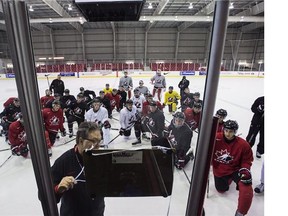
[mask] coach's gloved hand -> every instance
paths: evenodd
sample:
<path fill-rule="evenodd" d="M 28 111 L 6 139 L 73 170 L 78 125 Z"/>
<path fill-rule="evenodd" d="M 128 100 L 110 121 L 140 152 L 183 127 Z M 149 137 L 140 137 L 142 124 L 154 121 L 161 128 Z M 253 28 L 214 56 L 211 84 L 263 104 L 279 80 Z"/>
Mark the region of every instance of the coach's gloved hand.
<path fill-rule="evenodd" d="M 245 184 L 252 184 L 252 176 L 250 170 L 246 168 L 241 168 L 238 172 L 238 176 L 240 177 L 240 181 L 244 183 Z"/>
<path fill-rule="evenodd" d="M 124 135 L 125 129 L 121 128 L 119 132 L 119 133 L 121 136 Z"/>
<path fill-rule="evenodd" d="M 71 187 L 72 189 L 75 183 L 75 180 L 73 176 L 65 176 L 67 177 L 63 177 L 61 181 L 58 185 L 57 190 L 58 193 L 62 193 L 70 189 Z"/>
<path fill-rule="evenodd" d="M 67 135 L 66 131 L 65 127 L 63 131 L 61 131 L 61 136 L 64 137 Z"/>
<path fill-rule="evenodd" d="M 107 120 L 105 121 L 104 121 L 103 125 L 105 129 L 111 128 L 111 125 L 109 121 Z"/>

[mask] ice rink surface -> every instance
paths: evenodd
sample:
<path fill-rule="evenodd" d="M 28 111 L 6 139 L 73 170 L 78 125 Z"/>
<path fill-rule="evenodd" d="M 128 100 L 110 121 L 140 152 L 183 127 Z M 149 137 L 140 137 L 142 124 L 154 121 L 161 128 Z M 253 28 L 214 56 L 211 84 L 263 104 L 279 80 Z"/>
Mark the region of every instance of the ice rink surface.
<path fill-rule="evenodd" d="M 0 216 L 17 215 L 22 216 L 43 215 L 41 204 L 38 199 L 36 182 L 30 157 L 26 159 L 16 156 L 12 156 L 0 169 Z M 187 200 L 189 189 L 189 183 L 185 176 L 183 171 L 175 169 L 174 174 L 174 182 L 172 196 L 167 198 L 160 197 L 120 198 L 105 198 L 105 216 L 162 216 L 166 215 L 175 216 L 184 216 L 186 211 Z M 228 114 L 226 120 L 230 119 L 238 121 L 239 127 L 238 133 L 240 137 L 245 138 L 248 132 L 251 119 L 253 114 L 250 109 L 251 105 L 257 97 L 264 95 L 264 78 L 243 78 L 221 77 L 219 81 L 215 110 L 222 108 L 227 110 Z M 205 198 L 204 205 L 205 211 L 207 216 L 234 216 L 237 206 L 238 194 L 235 183 L 232 183 L 229 191 L 223 194 L 218 193 L 215 188 L 213 176 L 210 170 L 209 198 Z M 61 78 L 65 83 L 65 88 L 70 89 L 70 94 L 78 95 L 80 86 L 90 90 L 94 90 L 97 96 L 99 95 L 99 90 L 104 88 L 106 83 L 109 83 L 112 88 L 118 88 L 119 78 L 113 77 L 104 77 L 98 78 Z M 0 84 L 2 89 L 0 103 L 3 104 L 10 96 L 17 96 L 16 84 L 14 79 L 9 79 L 5 80 L 0 80 Z M 264 216 L 264 195 L 254 194 L 252 205 L 247 215 L 252 216 Z M 260 159 L 255 158 L 256 145 L 259 137 L 257 137 L 255 146 L 253 147 L 254 161 L 252 166 L 253 188 L 260 183 L 261 166 L 265 156 Z M 50 159 L 51 166 L 62 153 L 74 146 L 75 142 L 58 147 L 56 146 L 70 139 L 67 136 L 56 142 L 53 148 L 53 155 Z M 190 81 L 190 92 L 200 92 L 200 98 L 203 99 L 205 84 L 205 77 L 187 77 Z M 126 142 L 123 137 L 119 137 L 111 144 L 110 148 L 132 148 L 131 143 L 136 139 L 133 130 L 130 139 Z M 174 86 L 174 90 L 179 91 L 178 84 L 182 77 L 166 77 L 167 86 Z M 145 85 L 152 91 L 152 86 L 150 83 L 150 77 L 133 77 L 133 81 L 134 87 L 138 86 L 139 79 L 143 80 Z M 40 79 L 38 82 L 40 96 L 44 96 L 45 91 L 48 87 L 47 79 Z M 119 119 L 119 114 L 114 110 L 111 122 L 112 128 L 120 128 L 119 122 L 114 119 Z M 11 151 L 2 151 L 0 154 L 0 165 L 11 155 Z M 193 166 L 193 162 L 189 162 L 185 168 L 186 173 L 191 176 Z M 0 150 L 9 148 L 3 137 L 0 137 Z M 193 134 L 192 146 L 196 149 L 197 139 L 197 133 Z M 164 112 L 167 120 L 170 121 L 173 117 L 168 113 L 167 106 Z M 152 145 L 148 142 L 143 141 L 142 148 L 148 148 Z M 111 138 L 114 138 L 119 132 L 111 129 Z M 64 126 L 68 132 L 67 122 Z"/>

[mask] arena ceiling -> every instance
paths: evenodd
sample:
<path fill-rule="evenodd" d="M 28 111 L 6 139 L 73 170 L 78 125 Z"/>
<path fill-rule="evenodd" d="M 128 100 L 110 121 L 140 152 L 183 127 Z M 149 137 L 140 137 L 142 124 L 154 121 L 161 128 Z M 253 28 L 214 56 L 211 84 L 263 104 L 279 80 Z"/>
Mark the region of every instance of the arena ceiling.
<path fill-rule="evenodd" d="M 50 32 L 54 30 L 77 30 L 81 33 L 87 29 L 104 28 L 111 28 L 115 31 L 115 28 L 144 28 L 146 32 L 154 28 L 177 28 L 179 32 L 189 28 L 209 28 L 213 20 L 214 5 L 216 1 L 208 0 L 146 0 L 141 13 L 139 21 L 127 22 L 87 22 L 81 12 L 77 7 L 74 0 L 26 0 L 29 14 L 32 31 L 37 31 Z M 256 29 L 264 29 L 264 0 L 234 0 L 230 1 L 231 7 L 229 10 L 228 24 L 228 28 L 240 28 L 244 31 L 252 31 Z M 5 24 L 3 16 L 3 11 L 1 6 L 0 21 L 2 26 L 1 30 L 5 30 Z"/>

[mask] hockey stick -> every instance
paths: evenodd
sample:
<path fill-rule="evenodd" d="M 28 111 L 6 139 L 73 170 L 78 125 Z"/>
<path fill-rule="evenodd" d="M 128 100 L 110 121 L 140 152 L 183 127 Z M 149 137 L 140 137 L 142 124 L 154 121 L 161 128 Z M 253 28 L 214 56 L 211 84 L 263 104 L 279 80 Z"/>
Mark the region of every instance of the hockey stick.
<path fill-rule="evenodd" d="M 45 74 L 46 79 L 47 77 L 48 88 L 50 87 L 49 79 L 48 76 L 51 74 Z"/>
<path fill-rule="evenodd" d="M 120 136 L 120 134 L 119 134 L 111 140 L 109 142 L 107 145 L 100 145 L 100 147 L 104 147 L 107 146 Z"/>
<path fill-rule="evenodd" d="M 182 169 L 185 175 L 187 180 L 188 180 L 188 181 L 191 186 L 191 182 L 185 170 L 183 169 Z"/>
<path fill-rule="evenodd" d="M 119 131 L 119 129 L 117 128 L 110 128 L 111 130 L 115 130 Z"/>
<path fill-rule="evenodd" d="M 120 121 L 114 117 L 111 118 L 117 121 Z"/>
<path fill-rule="evenodd" d="M 58 145 L 55 145 L 55 147 L 57 147 L 65 145 L 75 140 L 77 138 L 73 138 L 73 139 L 67 141 Z M 74 134 L 74 136 L 75 136 L 75 135 Z"/>
<path fill-rule="evenodd" d="M 209 198 L 209 185 L 210 179 L 209 181 L 210 177 L 210 173 L 209 173 L 207 181 L 207 188 L 206 197 Z"/>
<path fill-rule="evenodd" d="M 0 166 L 0 168 L 12 157 L 12 153 Z"/>
<path fill-rule="evenodd" d="M 0 152 L 7 151 L 7 150 L 11 150 L 11 148 L 6 148 L 8 149 L 1 149 Z"/>

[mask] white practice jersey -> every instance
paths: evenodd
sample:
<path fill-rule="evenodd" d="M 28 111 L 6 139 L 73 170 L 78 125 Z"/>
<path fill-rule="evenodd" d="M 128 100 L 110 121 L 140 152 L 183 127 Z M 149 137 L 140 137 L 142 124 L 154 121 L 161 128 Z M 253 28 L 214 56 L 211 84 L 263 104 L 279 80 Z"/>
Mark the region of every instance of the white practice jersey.
<path fill-rule="evenodd" d="M 121 77 L 119 83 L 119 87 L 122 86 L 124 87 L 125 91 L 128 91 L 130 87 L 132 90 L 133 86 L 132 78 L 128 76 L 127 77 L 123 76 L 125 77 Z"/>
<path fill-rule="evenodd" d="M 146 86 L 142 86 L 142 87 L 139 86 L 134 89 L 137 90 L 143 95 L 146 93 L 150 93 L 147 87 Z"/>
<path fill-rule="evenodd" d="M 154 75 L 151 79 L 152 83 L 153 81 L 154 87 L 159 88 L 166 88 L 166 81 L 164 76 L 162 75 L 160 75 L 160 76 L 156 74 L 157 75 Z"/>
<path fill-rule="evenodd" d="M 100 120 L 102 124 L 103 122 L 104 124 L 104 121 L 108 120 L 108 112 L 106 108 L 102 107 L 101 106 L 97 112 L 95 112 L 94 113 L 93 108 L 89 109 L 85 114 L 85 120 L 88 122 L 94 122 L 98 123 Z"/>
<path fill-rule="evenodd" d="M 136 107 L 138 111 L 138 112 L 142 113 L 143 106 L 143 102 L 146 101 L 145 97 L 142 95 L 141 94 L 138 98 L 134 96 L 132 98 L 133 103 Z"/>
<path fill-rule="evenodd" d="M 120 112 L 120 124 L 121 128 L 126 129 L 131 129 L 134 125 L 134 123 L 137 119 L 136 113 L 138 113 L 137 109 L 135 105 L 134 106 L 133 104 L 132 109 L 130 112 L 125 106 Z"/>

